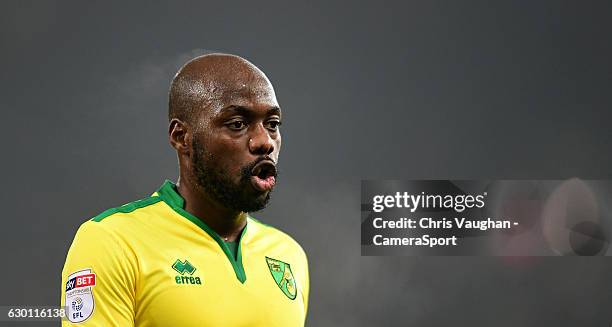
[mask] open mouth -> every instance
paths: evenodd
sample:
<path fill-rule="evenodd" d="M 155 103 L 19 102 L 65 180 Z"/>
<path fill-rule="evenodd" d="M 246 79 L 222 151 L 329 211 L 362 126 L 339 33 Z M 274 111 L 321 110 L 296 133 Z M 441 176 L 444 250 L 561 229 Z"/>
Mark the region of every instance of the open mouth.
<path fill-rule="evenodd" d="M 262 191 L 270 191 L 274 187 L 275 183 L 276 171 L 276 167 L 273 162 L 268 160 L 264 160 L 255 165 L 251 172 L 251 182 L 253 186 L 256 190 Z"/>

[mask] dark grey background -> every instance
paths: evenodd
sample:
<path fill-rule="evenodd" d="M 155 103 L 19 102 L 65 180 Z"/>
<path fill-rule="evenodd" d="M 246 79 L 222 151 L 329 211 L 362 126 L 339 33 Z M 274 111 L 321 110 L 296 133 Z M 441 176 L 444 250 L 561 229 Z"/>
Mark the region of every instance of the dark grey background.
<path fill-rule="evenodd" d="M 473 1 L 319 4 L 308 2 L 169 2 L 165 4 L 79 1 L 13 1 L 0 4 L 2 141 L 2 268 L 0 274 L 0 304 L 59 304 L 61 266 L 78 224 L 105 209 L 149 195 L 163 180 L 176 178 L 176 158 L 166 139 L 166 91 L 174 71 L 187 59 L 208 49 L 244 55 L 264 70 L 275 85 L 284 116 L 280 182 L 270 207 L 255 216 L 294 235 L 309 254 L 312 284 L 308 326 L 611 326 L 612 263 L 609 258 L 360 257 L 360 179 L 414 179 L 611 178 L 610 121 L 612 63 L 611 4 L 570 1 L 525 2 Z"/>

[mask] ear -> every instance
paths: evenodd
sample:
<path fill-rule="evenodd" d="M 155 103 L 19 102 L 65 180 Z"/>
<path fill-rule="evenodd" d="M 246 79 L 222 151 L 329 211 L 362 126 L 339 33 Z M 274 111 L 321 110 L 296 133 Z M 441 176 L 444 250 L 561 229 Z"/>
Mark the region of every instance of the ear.
<path fill-rule="evenodd" d="M 169 141 L 172 147 L 176 149 L 179 154 L 184 154 L 189 155 L 191 148 L 191 132 L 188 125 L 182 121 L 176 118 L 175 118 L 170 121 L 169 128 Z"/>

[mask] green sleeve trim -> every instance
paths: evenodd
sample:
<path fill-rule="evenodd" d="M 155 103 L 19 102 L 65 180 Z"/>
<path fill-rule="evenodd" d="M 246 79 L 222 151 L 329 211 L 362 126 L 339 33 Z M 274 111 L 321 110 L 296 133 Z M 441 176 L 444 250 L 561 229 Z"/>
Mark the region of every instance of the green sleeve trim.
<path fill-rule="evenodd" d="M 148 206 L 158 202 L 162 200 L 159 196 L 153 196 L 148 198 L 135 201 L 128 203 L 119 207 L 109 209 L 103 212 L 91 219 L 91 220 L 95 222 L 99 222 L 108 217 L 116 213 L 129 213 L 134 211 L 134 210 Z"/>
<path fill-rule="evenodd" d="M 199 227 L 216 241 L 230 262 L 238 280 L 243 284 L 246 280 L 246 274 L 242 262 L 242 239 L 246 232 L 248 224 L 245 227 L 239 237 L 237 255 L 235 260 L 228 246 L 216 232 L 201 220 L 183 209 L 184 199 L 176 192 L 175 188 L 176 186 L 170 181 L 166 180 L 159 190 L 157 191 L 163 201 L 170 206 L 173 210 Z"/>

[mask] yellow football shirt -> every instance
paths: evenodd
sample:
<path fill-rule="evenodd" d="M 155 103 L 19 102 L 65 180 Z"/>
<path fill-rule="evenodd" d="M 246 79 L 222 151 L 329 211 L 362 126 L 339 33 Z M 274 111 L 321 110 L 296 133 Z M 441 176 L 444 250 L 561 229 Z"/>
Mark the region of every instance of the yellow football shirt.
<path fill-rule="evenodd" d="M 307 311 L 309 280 L 306 255 L 298 243 L 286 234 L 249 217 L 239 240 L 236 259 L 231 253 L 229 248 L 216 233 L 200 220 L 183 209 L 184 200 L 176 191 L 176 186 L 167 180 L 151 197 L 108 210 L 81 225 L 69 250 L 62 274 L 62 306 L 66 306 L 66 318 L 62 325 L 116 326 L 303 326 Z"/>

